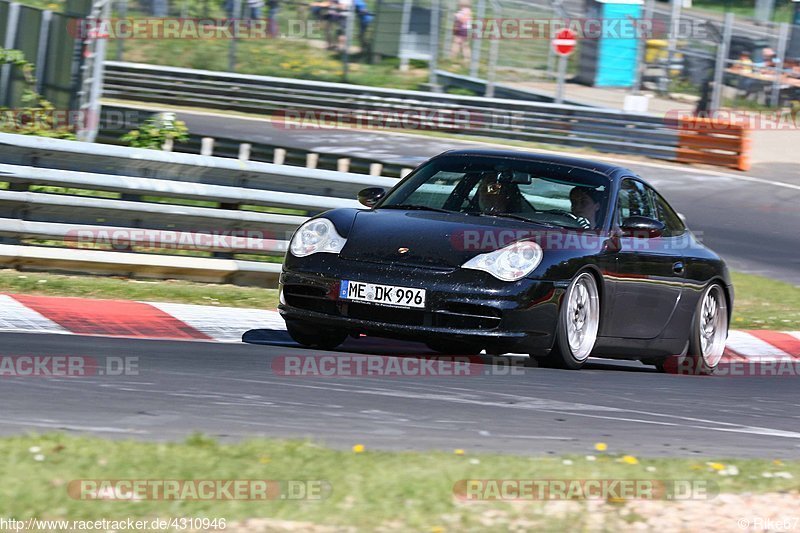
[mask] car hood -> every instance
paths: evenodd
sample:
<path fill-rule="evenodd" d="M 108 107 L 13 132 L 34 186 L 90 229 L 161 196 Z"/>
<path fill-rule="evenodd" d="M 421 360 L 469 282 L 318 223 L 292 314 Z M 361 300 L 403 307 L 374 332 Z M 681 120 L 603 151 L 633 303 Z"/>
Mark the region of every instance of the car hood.
<path fill-rule="evenodd" d="M 396 264 L 432 268 L 456 268 L 476 255 L 493 251 L 518 240 L 533 237 L 548 227 L 506 218 L 472 216 L 460 213 L 444 213 L 424 211 L 412 211 L 388 209 L 357 212 L 347 235 L 347 243 L 340 254 L 341 258 L 348 260 Z"/>

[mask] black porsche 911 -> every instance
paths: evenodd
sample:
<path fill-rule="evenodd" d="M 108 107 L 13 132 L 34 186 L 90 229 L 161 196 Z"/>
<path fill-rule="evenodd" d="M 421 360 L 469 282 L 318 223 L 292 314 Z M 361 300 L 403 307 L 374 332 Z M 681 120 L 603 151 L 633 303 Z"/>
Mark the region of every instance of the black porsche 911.
<path fill-rule="evenodd" d="M 292 237 L 281 275 L 279 308 L 292 338 L 303 346 L 333 349 L 349 336 L 365 335 L 421 341 L 437 352 L 456 354 L 526 353 L 542 365 L 579 369 L 590 356 L 636 359 L 659 366 L 670 356 L 694 357 L 711 373 L 723 354 L 733 302 L 733 289 L 726 265 L 720 257 L 699 242 L 664 198 L 636 174 L 622 167 L 580 159 L 509 151 L 462 150 L 446 152 L 425 162 L 388 192 L 378 187 L 361 190 L 357 199 L 369 209 L 339 208 L 318 215 L 301 226 Z"/>

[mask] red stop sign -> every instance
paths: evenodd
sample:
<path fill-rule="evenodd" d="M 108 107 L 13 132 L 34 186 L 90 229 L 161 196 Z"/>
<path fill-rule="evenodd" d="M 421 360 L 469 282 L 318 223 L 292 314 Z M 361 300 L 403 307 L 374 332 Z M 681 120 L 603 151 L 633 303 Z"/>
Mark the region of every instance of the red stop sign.
<path fill-rule="evenodd" d="M 556 54 L 563 56 L 569 56 L 574 50 L 577 43 L 576 36 L 572 30 L 566 28 L 559 31 L 551 42 L 552 47 Z"/>

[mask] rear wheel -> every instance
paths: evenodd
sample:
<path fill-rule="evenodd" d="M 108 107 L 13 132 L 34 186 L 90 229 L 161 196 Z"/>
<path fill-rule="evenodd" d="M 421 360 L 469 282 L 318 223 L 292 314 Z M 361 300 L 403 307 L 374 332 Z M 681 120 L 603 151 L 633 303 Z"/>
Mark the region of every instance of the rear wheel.
<path fill-rule="evenodd" d="M 688 347 L 683 355 L 670 357 L 656 363 L 656 367 L 660 372 L 694 375 L 709 375 L 714 373 L 723 355 L 728 333 L 728 313 L 727 301 L 722 287 L 717 283 L 712 283 L 703 292 L 694 315 L 690 332 Z"/>
<path fill-rule="evenodd" d="M 728 333 L 728 312 L 727 301 L 722 287 L 717 283 L 713 283 L 705 289 L 699 302 L 692 325 L 689 341 L 688 357 L 693 364 L 692 368 L 696 374 L 712 374 L 716 369 L 723 355 Z"/>
<path fill-rule="evenodd" d="M 573 279 L 564 296 L 559 315 L 554 348 L 548 359 L 550 364 L 557 367 L 569 369 L 580 369 L 588 358 L 596 342 L 600 318 L 600 302 L 597 285 L 594 277 L 589 272 L 583 272 Z"/>
<path fill-rule="evenodd" d="M 342 344 L 349 334 L 345 331 L 327 328 L 321 328 L 287 321 L 286 325 L 288 333 L 293 340 L 304 347 L 319 348 L 327 350 L 331 350 Z"/>

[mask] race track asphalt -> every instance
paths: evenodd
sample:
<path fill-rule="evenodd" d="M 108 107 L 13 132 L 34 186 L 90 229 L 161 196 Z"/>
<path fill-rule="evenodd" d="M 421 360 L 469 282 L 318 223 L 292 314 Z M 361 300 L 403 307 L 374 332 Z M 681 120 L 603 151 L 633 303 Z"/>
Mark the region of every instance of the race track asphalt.
<path fill-rule="evenodd" d="M 472 452 L 490 451 L 526 454 L 592 453 L 594 442 L 607 442 L 611 451 L 636 453 L 641 456 L 800 458 L 800 402 L 797 378 L 747 378 L 662 375 L 638 363 L 597 361 L 580 372 L 526 367 L 521 374 L 508 375 L 508 368 L 476 363 L 469 376 L 407 377 L 286 377 L 273 370 L 283 356 L 327 354 L 288 346 L 280 334 L 263 345 L 155 341 L 57 335 L 0 333 L 0 355 L 69 355 L 95 358 L 102 369 L 106 356 L 136 357 L 137 375 L 58 378 L 32 377 L 3 377 L 0 384 L 0 433 L 47 432 L 91 433 L 112 438 L 179 440 L 198 430 L 226 441 L 255 436 L 306 438 L 341 449 L 360 442 L 370 449 L 417 450 L 461 448 Z M 340 358 L 350 353 L 387 353 L 385 346 L 354 339 L 335 355 Z M 391 353 L 419 353 L 420 345 L 396 344 Z"/>

